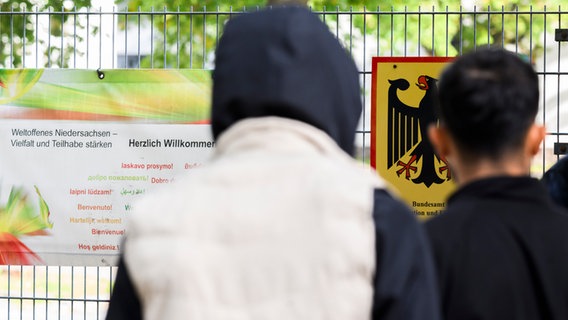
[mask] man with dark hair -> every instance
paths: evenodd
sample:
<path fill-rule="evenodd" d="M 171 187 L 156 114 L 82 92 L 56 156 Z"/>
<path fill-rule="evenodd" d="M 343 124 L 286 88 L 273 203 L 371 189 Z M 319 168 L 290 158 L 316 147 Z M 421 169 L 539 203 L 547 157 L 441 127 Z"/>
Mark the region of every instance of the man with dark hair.
<path fill-rule="evenodd" d="M 362 109 L 358 71 L 353 60 L 317 15 L 300 6 L 276 6 L 268 9 L 236 16 L 227 23 L 217 49 L 213 82 L 211 125 L 216 148 L 210 162 L 137 204 L 131 216 L 107 319 L 202 319 L 363 320 L 374 319 L 435 320 L 439 318 L 439 306 L 432 259 L 424 230 L 406 206 L 396 198 L 376 173 L 353 158 L 355 133 Z"/>
<path fill-rule="evenodd" d="M 429 130 L 429 137 L 439 153 L 449 161 L 457 180 L 458 190 L 449 197 L 445 213 L 425 222 L 434 253 L 441 293 L 442 314 L 445 319 L 467 320 L 508 319 L 522 320 L 551 319 L 568 319 L 568 215 L 562 208 L 554 204 L 540 181 L 529 176 L 531 160 L 538 150 L 545 133 L 544 127 L 535 123 L 539 99 L 538 78 L 531 66 L 513 53 L 500 49 L 489 48 L 458 57 L 442 74 L 439 83 L 439 126 L 432 125 Z"/>

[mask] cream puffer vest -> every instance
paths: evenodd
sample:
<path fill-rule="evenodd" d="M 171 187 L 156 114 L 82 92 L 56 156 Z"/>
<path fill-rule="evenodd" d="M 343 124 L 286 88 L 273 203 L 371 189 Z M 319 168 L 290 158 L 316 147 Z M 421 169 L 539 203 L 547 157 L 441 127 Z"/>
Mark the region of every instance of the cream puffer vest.
<path fill-rule="evenodd" d="M 372 213 L 374 188 L 384 188 L 384 184 L 375 173 L 347 155 L 324 132 L 298 121 L 274 117 L 241 120 L 220 136 L 211 161 L 182 179 L 137 203 L 128 230 L 125 251 L 125 262 L 141 300 L 145 319 L 293 320 L 353 320 L 370 318 L 373 293 L 373 279 L 375 268 L 375 234 Z"/>

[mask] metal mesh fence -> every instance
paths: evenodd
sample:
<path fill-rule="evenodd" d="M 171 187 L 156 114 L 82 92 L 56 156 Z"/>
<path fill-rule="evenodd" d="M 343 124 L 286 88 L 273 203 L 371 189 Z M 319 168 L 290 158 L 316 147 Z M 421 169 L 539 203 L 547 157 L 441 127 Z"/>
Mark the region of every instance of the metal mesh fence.
<path fill-rule="evenodd" d="M 105 316 L 114 273 L 116 268 L 112 267 L 41 266 L 3 266 L 0 270 L 0 319 L 101 319 Z"/>
<path fill-rule="evenodd" d="M 358 132 L 359 158 L 368 162 L 370 139 L 370 120 L 371 62 L 373 56 L 454 56 L 488 45 L 504 47 L 521 55 L 533 64 L 540 78 L 542 91 L 541 110 L 537 119 L 547 125 L 548 133 L 541 152 L 533 163 L 533 174 L 539 176 L 566 151 L 564 143 L 568 142 L 568 111 L 567 100 L 568 88 L 565 84 L 568 71 L 564 63 L 568 57 L 567 43 L 568 39 L 567 12 L 560 8 L 536 10 L 532 8 L 523 11 L 474 7 L 470 9 L 427 8 L 413 11 L 375 10 L 324 10 L 316 12 L 352 55 L 359 67 L 362 90 L 365 106 Z M 212 69 L 214 65 L 214 50 L 223 28 L 224 23 L 234 15 L 243 14 L 246 10 L 217 10 L 163 11 L 130 12 L 112 7 L 72 11 L 56 10 L 44 12 L 13 9 L 9 12 L 0 12 L 0 68 L 58 68 L 81 69 L 153 68 L 181 68 Z M 114 267 L 45 266 L 0 266 L 0 319 L 104 319 L 116 271 Z"/>

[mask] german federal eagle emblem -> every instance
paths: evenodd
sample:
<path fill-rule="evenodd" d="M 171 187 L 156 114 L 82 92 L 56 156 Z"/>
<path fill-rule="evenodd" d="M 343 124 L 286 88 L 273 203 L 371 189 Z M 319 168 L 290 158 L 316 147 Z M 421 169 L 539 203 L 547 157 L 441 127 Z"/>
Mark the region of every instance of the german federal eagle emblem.
<path fill-rule="evenodd" d="M 398 176 L 410 180 L 416 184 L 424 184 L 427 188 L 434 184 L 440 184 L 451 179 L 451 171 L 445 159 L 437 155 L 427 136 L 428 125 L 438 122 L 435 111 L 438 100 L 437 79 L 428 75 L 420 75 L 414 82 L 417 88 L 424 91 L 424 95 L 417 106 L 406 105 L 399 97 L 399 92 L 408 90 L 411 85 L 407 79 L 389 79 L 388 96 L 387 143 L 387 166 L 389 170 L 394 167 Z M 401 158 L 408 153 L 410 157 L 405 161 Z M 421 166 L 417 165 L 421 161 Z"/>
<path fill-rule="evenodd" d="M 371 104 L 371 133 L 370 164 L 377 172 L 409 206 L 417 217 L 424 219 L 440 214 L 445 207 L 447 197 L 455 190 L 454 177 L 446 160 L 437 155 L 427 136 L 428 127 L 432 124 L 437 125 L 439 121 L 435 115 L 438 101 L 438 80 L 443 69 L 454 58 L 448 57 L 373 57 Z"/>

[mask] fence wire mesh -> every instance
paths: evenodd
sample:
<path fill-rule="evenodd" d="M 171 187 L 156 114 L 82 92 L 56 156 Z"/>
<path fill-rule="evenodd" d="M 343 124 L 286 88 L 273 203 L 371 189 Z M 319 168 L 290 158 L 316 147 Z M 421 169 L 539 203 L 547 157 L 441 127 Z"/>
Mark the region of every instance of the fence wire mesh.
<path fill-rule="evenodd" d="M 315 11 L 351 54 L 358 65 L 361 78 L 362 98 L 365 104 L 358 133 L 359 158 L 368 162 L 370 139 L 370 119 L 371 61 L 373 56 L 455 56 L 487 45 L 504 47 L 521 55 L 532 63 L 540 78 L 542 97 L 538 120 L 547 125 L 548 133 L 541 152 L 533 162 L 533 174 L 539 176 L 565 152 L 561 144 L 568 142 L 567 69 L 565 62 L 568 58 L 566 47 L 568 39 L 567 12 L 560 8 L 548 9 L 509 10 L 474 7 L 470 9 L 427 8 L 413 11 L 375 10 L 329 10 Z M 234 15 L 246 14 L 245 10 L 229 10 L 149 11 L 130 12 L 112 7 L 69 11 L 44 11 L 17 9 L 0 13 L 0 69 L 22 68 L 114 69 L 123 68 L 179 68 L 210 69 L 214 68 L 214 50 L 223 30 L 224 23 Z M 114 267 L 62 266 L 0 266 L 0 319 L 102 319 L 105 315 L 116 271 Z"/>
<path fill-rule="evenodd" d="M 0 270 L 0 319 L 101 319 L 105 317 L 113 278 L 116 267 L 48 266 L 3 266 Z"/>

